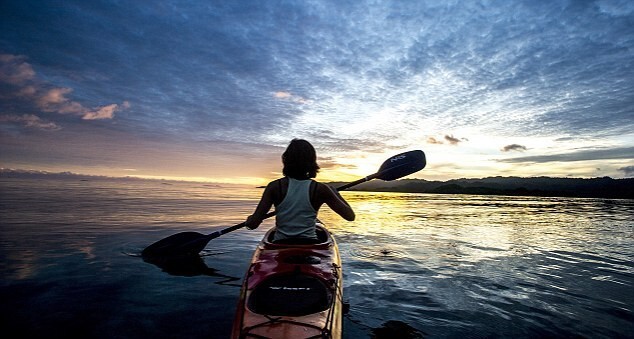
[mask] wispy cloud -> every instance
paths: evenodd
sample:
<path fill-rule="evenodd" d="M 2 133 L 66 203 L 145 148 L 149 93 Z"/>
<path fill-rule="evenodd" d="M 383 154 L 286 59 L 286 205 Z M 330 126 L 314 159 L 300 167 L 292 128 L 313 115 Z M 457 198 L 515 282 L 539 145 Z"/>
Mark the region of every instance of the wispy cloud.
<path fill-rule="evenodd" d="M 452 135 L 446 135 L 445 134 L 444 139 L 452 145 L 458 145 L 460 142 L 467 141 L 469 140 L 465 138 L 459 138 L 455 137 Z"/>
<path fill-rule="evenodd" d="M 522 145 L 516 144 L 512 144 L 502 147 L 501 151 L 503 152 L 516 151 L 523 151 L 527 150 L 527 147 Z"/>
<path fill-rule="evenodd" d="M 634 175 L 634 166 L 627 166 L 619 168 L 618 169 L 618 170 L 623 172 L 626 176 L 629 176 Z"/>
<path fill-rule="evenodd" d="M 506 159 L 499 159 L 498 162 L 511 163 L 537 163 L 560 162 L 582 161 L 593 160 L 622 159 L 634 159 L 634 147 L 622 147 L 624 148 L 601 149 L 591 149 L 559 154 L 518 157 Z"/>
<path fill-rule="evenodd" d="M 126 101 L 120 105 L 116 104 L 101 106 L 91 109 L 86 107 L 77 101 L 72 100 L 68 97 L 74 89 L 63 87 L 56 87 L 38 78 L 31 64 L 26 61 L 26 57 L 8 54 L 0 54 L 0 83 L 5 85 L 0 87 L 0 97 L 7 101 L 13 100 L 13 106 L 3 108 L 4 113 L 16 110 L 16 103 L 20 110 L 31 110 L 33 114 L 24 115 L 17 119 L 15 115 L 5 117 L 2 121 L 9 122 L 28 121 L 28 127 L 42 126 L 42 120 L 34 113 L 53 113 L 74 115 L 79 116 L 84 120 L 113 119 L 116 111 L 130 107 L 130 103 Z M 49 127 L 45 129 L 58 129 Z"/>
<path fill-rule="evenodd" d="M 0 80 L 8 84 L 16 86 L 22 86 L 35 77 L 35 72 L 30 64 L 26 62 L 24 56 L 17 56 L 9 54 L 0 54 Z"/>
<path fill-rule="evenodd" d="M 310 101 L 300 96 L 292 94 L 290 92 L 280 91 L 279 91 L 274 93 L 274 97 L 278 99 L 291 101 L 297 103 L 302 104 L 306 104 L 310 103 Z"/>
<path fill-rule="evenodd" d="M 30 114 L 26 114 L 22 115 L 0 115 L 0 123 L 7 122 L 18 123 L 26 127 L 31 128 L 43 130 L 48 130 L 52 131 L 62 129 L 56 123 L 48 121 L 42 119 L 37 116 Z"/>
<path fill-rule="evenodd" d="M 426 142 L 429 144 L 443 144 L 443 142 L 439 140 L 438 140 L 434 137 L 428 137 Z"/>
<path fill-rule="evenodd" d="M 445 144 L 446 141 L 448 144 L 456 146 L 460 143 L 469 140 L 466 138 L 459 138 L 452 135 L 446 135 L 441 139 L 443 140 L 440 140 L 433 136 L 427 137 L 426 142 L 428 144 L 440 145 Z"/>
<path fill-rule="evenodd" d="M 122 105 L 114 104 L 108 105 L 100 108 L 95 111 L 87 111 L 83 113 L 82 119 L 87 120 L 113 119 L 116 111 L 123 109 L 126 109 L 130 107 L 129 101 L 124 101 Z"/>

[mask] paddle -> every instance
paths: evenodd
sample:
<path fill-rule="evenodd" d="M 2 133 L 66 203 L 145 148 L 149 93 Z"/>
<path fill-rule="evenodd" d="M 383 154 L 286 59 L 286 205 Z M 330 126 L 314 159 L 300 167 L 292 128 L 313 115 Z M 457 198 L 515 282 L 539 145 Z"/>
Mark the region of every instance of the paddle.
<path fill-rule="evenodd" d="M 245 222 L 205 235 L 197 232 L 183 232 L 175 234 L 154 243 L 149 246 L 142 251 L 143 257 L 168 256 L 179 256 L 196 255 L 205 248 L 209 241 L 222 235 L 236 230 L 245 226 Z M 424 152 L 420 150 L 416 150 L 399 154 L 390 158 L 384 162 L 376 173 L 337 188 L 339 191 L 344 190 L 364 182 L 374 179 L 380 179 L 386 181 L 395 180 L 416 172 L 424 168 L 426 164 L 426 158 Z M 274 216 L 276 212 L 272 211 L 265 215 L 264 219 Z"/>

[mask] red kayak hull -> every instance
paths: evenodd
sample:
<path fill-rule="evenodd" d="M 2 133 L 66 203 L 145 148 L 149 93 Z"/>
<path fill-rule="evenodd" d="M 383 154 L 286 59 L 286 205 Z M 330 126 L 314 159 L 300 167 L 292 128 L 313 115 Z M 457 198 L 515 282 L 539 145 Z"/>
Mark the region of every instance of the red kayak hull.
<path fill-rule="evenodd" d="M 324 227 L 318 224 L 319 243 L 302 245 L 278 244 L 272 242 L 274 229 L 269 230 L 258 245 L 244 279 L 233 325 L 232 338 L 340 338 L 342 330 L 343 296 L 341 259 L 335 239 Z"/>

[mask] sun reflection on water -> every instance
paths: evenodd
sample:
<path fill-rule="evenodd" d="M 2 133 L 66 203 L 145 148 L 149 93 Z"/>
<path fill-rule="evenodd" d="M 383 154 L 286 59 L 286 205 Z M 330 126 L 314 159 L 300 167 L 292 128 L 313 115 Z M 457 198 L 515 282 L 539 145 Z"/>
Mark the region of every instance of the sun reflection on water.
<path fill-rule="evenodd" d="M 572 202 L 568 199 L 550 198 L 444 195 L 387 193 L 347 192 L 343 194 L 354 208 L 358 219 L 352 223 L 344 222 L 327 212 L 321 218 L 335 231 L 346 237 L 354 237 L 356 244 L 365 244 L 368 248 L 356 250 L 357 254 L 372 251 L 371 259 L 393 256 L 419 258 L 434 255 L 462 262 L 477 262 L 511 255 L 518 256 L 552 250 L 575 251 L 590 241 L 596 241 L 597 224 L 591 221 L 594 215 L 609 213 L 597 207 L 596 201 L 579 199 Z M 610 229 L 600 229 L 604 236 L 609 237 Z"/>

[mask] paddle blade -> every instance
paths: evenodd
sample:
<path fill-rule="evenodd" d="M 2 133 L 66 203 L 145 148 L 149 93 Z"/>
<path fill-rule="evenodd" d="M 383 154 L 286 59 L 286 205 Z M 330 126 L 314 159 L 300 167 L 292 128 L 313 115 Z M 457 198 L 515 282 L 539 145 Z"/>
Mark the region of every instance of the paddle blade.
<path fill-rule="evenodd" d="M 206 235 L 196 232 L 182 232 L 170 236 L 154 243 L 144 249 L 142 252 L 142 257 L 169 256 L 177 256 L 196 255 L 205 248 L 207 244 L 211 239 L 210 235 Z"/>
<path fill-rule="evenodd" d="M 415 150 L 399 154 L 385 161 L 381 166 L 377 173 L 376 178 L 386 181 L 395 180 L 416 172 L 422 169 L 426 166 L 426 158 L 424 152 L 420 150 Z"/>

